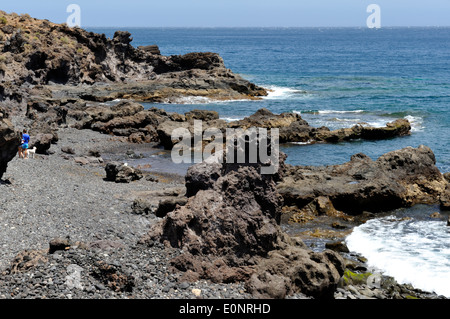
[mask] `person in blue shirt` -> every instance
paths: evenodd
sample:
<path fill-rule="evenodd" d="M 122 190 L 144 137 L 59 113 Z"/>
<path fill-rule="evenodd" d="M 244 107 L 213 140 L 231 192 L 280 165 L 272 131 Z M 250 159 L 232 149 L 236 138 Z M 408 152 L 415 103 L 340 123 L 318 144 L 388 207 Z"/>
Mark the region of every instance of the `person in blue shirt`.
<path fill-rule="evenodd" d="M 22 139 L 21 143 L 22 143 L 19 147 L 18 154 L 19 152 L 19 158 L 25 158 L 27 155 L 27 150 L 29 146 L 30 138 L 29 134 L 28 134 L 26 129 L 24 129 L 22 135 Z"/>

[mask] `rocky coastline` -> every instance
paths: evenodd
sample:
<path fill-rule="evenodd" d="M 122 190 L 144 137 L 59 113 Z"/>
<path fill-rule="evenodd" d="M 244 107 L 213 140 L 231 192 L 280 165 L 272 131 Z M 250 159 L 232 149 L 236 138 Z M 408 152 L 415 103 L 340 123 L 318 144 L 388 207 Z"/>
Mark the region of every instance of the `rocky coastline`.
<path fill-rule="evenodd" d="M 267 95 L 267 91 L 227 69 L 222 58 L 216 53 L 207 52 L 203 53 L 195 52 L 182 55 L 164 56 L 157 50 L 145 47 L 134 48 L 130 43 L 133 39 L 128 31 L 117 31 L 111 40 L 103 34 L 97 34 L 78 28 L 71 28 L 64 24 L 56 24 L 49 21 L 36 19 L 26 15 L 9 14 L 1 11 L 2 22 L 0 26 L 0 75 L 2 79 L 0 87 L 1 101 L 9 103 L 12 109 L 16 111 L 26 106 L 28 101 L 44 101 L 55 106 L 61 107 L 74 100 L 79 100 L 103 102 L 121 98 L 141 101 L 164 102 L 172 102 L 186 96 L 193 96 L 219 100 L 254 99 Z"/>
<path fill-rule="evenodd" d="M 402 284 L 369 268 L 364 257 L 349 252 L 340 244 L 349 228 L 329 238 L 322 234 L 315 238 L 327 239 L 326 247 L 319 252 L 313 251 L 304 236 L 289 236 L 283 230 L 286 209 L 282 196 L 278 197 L 276 183 L 271 180 L 261 181 L 261 177 L 253 167 L 243 167 L 227 172 L 219 165 L 195 165 L 186 176 L 167 175 L 143 169 L 139 179 L 124 181 L 107 181 L 106 163 L 124 163 L 143 151 L 146 145 L 117 140 L 112 136 L 89 130 L 60 128 L 58 142 L 51 145 L 49 155 L 37 155 L 36 159 L 25 160 L 16 158 L 12 160 L 2 180 L 1 224 L 3 249 L 1 254 L 0 297 L 6 299 L 46 298 L 51 299 L 103 299 L 107 298 L 128 299 L 259 299 L 263 298 L 306 299 L 442 299 L 443 297 Z M 343 213 L 331 214 L 318 198 L 314 220 L 324 226 L 336 221 L 341 225 L 356 225 L 373 216 L 354 216 Z M 327 274 L 332 264 L 336 272 L 324 288 L 324 282 L 306 271 L 305 265 L 312 265 L 317 276 L 321 266 Z M 302 273 L 308 279 L 297 287 L 288 285 L 294 277 Z M 261 189 L 265 197 L 249 190 L 253 183 L 269 183 Z M 241 209 L 249 211 L 247 216 L 234 215 L 242 201 L 247 202 Z M 82 162 L 77 158 L 91 158 L 94 150 L 99 153 L 96 161 Z M 234 197 L 227 200 L 227 192 L 219 191 L 226 183 Z M 214 225 L 228 226 L 225 231 L 214 232 Z M 193 195 L 186 197 L 187 189 L 198 191 Z M 115 156 L 117 161 L 100 160 Z M 283 269 L 277 276 L 273 267 Z M 236 243 L 234 238 L 242 238 L 243 243 Z M 297 256 L 292 262 L 286 256 Z M 204 187 L 199 190 L 199 180 Z M 295 269 L 293 273 L 284 267 Z M 248 227 L 256 227 L 251 232 Z M 222 215 L 228 211 L 230 216 Z"/>
<path fill-rule="evenodd" d="M 184 176 L 153 170 L 151 157 L 143 167 L 129 164 L 143 152 L 155 154 L 172 149 L 178 141 L 171 139 L 173 129 L 182 127 L 192 132 L 195 120 L 201 120 L 205 128 L 214 127 L 224 132 L 228 128 L 278 128 L 281 142 L 331 143 L 354 140 L 398 138 L 410 134 L 411 126 L 407 120 L 398 120 L 378 129 L 362 123 L 350 128 L 333 131 L 325 127 L 313 128 L 296 113 L 274 114 L 264 108 L 241 121 L 225 122 L 216 112 L 196 110 L 183 114 L 171 113 L 159 108 L 145 109 L 139 102 L 177 102 L 181 97 L 192 96 L 213 99 L 257 99 L 267 95 L 267 91 L 247 81 L 226 68 L 221 57 L 213 53 L 193 53 L 181 56 L 162 57 L 157 47 L 133 48 L 129 32 L 117 31 L 114 39 L 42 20 L 1 12 L 5 19 L 1 26 L 0 95 L 0 228 L 0 298 L 5 299 L 199 299 L 440 299 L 444 297 L 403 284 L 369 269 L 364 258 L 349 252 L 341 241 L 353 228 L 382 212 L 423 203 L 438 203 L 444 210 L 450 207 L 450 184 L 448 175 L 438 171 L 433 151 L 427 147 L 408 148 L 388 153 L 374 161 L 363 154 L 355 154 L 348 163 L 327 167 L 288 166 L 284 153 L 280 155 L 280 167 L 275 175 L 260 174 L 261 163 L 230 163 L 204 162 L 191 166 Z M 327 238 L 324 249 L 313 250 L 301 236 L 290 236 L 282 226 L 291 223 L 320 225 L 310 237 Z M 33 160 L 16 158 L 21 128 L 29 129 L 37 154 Z M 331 223 L 335 232 L 327 235 Z"/>

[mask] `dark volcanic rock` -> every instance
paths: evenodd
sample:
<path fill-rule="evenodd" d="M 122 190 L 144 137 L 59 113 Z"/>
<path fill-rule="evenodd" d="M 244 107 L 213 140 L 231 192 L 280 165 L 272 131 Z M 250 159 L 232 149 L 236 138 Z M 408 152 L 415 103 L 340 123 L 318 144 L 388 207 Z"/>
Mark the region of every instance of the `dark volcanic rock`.
<path fill-rule="evenodd" d="M 118 162 L 110 162 L 105 165 L 106 177 L 106 181 L 113 181 L 117 183 L 129 183 L 136 180 L 143 178 L 142 174 L 139 170 Z"/>
<path fill-rule="evenodd" d="M 156 130 L 159 123 L 170 118 L 170 115 L 160 110 L 153 108 L 149 110 L 145 110 L 141 104 L 128 101 L 124 101 L 110 107 L 104 105 L 88 106 L 80 106 L 73 110 L 69 110 L 68 115 L 71 119 L 73 126 L 79 129 L 90 129 L 108 134 L 127 137 L 130 142 L 137 143 L 147 143 L 159 141 Z"/>
<path fill-rule="evenodd" d="M 54 252 L 62 250 L 63 251 L 69 249 L 72 244 L 69 238 L 53 238 L 49 243 L 49 249 L 48 253 L 51 254 L 55 253 Z"/>
<path fill-rule="evenodd" d="M 331 299 L 339 281 L 344 271 L 345 266 L 342 257 L 330 250 L 326 250 L 322 253 L 312 252 L 301 245 L 289 244 L 285 249 L 281 249 L 270 251 L 267 258 L 261 259 L 256 266 L 256 270 L 250 279 L 246 283 L 246 288 L 257 298 L 284 298 L 290 294 L 300 292 L 306 295 L 319 299 Z"/>
<path fill-rule="evenodd" d="M 38 133 L 37 135 L 33 137 L 33 141 L 31 145 L 33 147 L 37 147 L 36 152 L 40 154 L 47 154 L 47 151 L 50 149 L 54 136 L 51 134 Z"/>
<path fill-rule="evenodd" d="M 156 45 L 149 45 L 145 46 L 139 46 L 138 49 L 145 51 L 145 52 L 157 55 L 161 55 L 161 53 L 159 47 Z"/>
<path fill-rule="evenodd" d="M 252 115 L 241 120 L 232 122 L 228 125 L 231 127 L 246 129 L 253 127 L 272 128 L 278 128 L 289 127 L 293 123 L 300 122 L 301 126 L 302 125 L 308 126 L 308 123 L 302 119 L 300 115 L 293 113 L 284 113 L 277 115 L 264 108 L 260 109 Z"/>
<path fill-rule="evenodd" d="M 185 177 L 186 185 L 186 196 L 191 197 L 198 193 L 197 192 L 201 190 L 205 190 L 213 188 L 218 178 L 222 176 L 222 164 L 216 163 L 211 163 L 203 162 L 196 165 L 189 167 L 187 173 Z"/>
<path fill-rule="evenodd" d="M 16 155 L 21 141 L 19 132 L 15 130 L 14 126 L 8 118 L 8 114 L 6 110 L 0 107 L 0 179 L 6 171 L 9 160 L 10 162 Z"/>
<path fill-rule="evenodd" d="M 390 152 L 382 156 L 375 161 L 363 154 L 352 155 L 351 161 L 344 164 L 324 167 L 308 167 L 298 166 L 289 168 L 283 177 L 283 181 L 278 184 L 278 190 L 283 197 L 287 205 L 295 205 L 301 208 L 319 196 L 324 196 L 329 198 L 336 209 L 349 213 L 357 214 L 365 211 L 378 212 L 421 203 L 437 203 L 440 195 L 444 192 L 446 182 L 435 165 L 436 161 L 433 152 L 427 146 L 421 146 L 417 148 L 408 147 L 401 150 Z"/>
<path fill-rule="evenodd" d="M 223 60 L 218 54 L 209 52 L 196 52 L 183 55 L 162 56 L 157 46 L 151 46 L 136 48 L 131 45 L 132 39 L 130 32 L 120 30 L 115 32 L 112 40 L 103 34 L 98 34 L 64 24 L 57 24 L 44 20 L 2 12 L 3 23 L 0 32 L 0 50 L 2 54 L 0 73 L 2 80 L 0 87 L 0 100 L 14 103 L 14 107 L 23 108 L 32 100 L 30 107 L 38 112 L 42 109 L 35 97 L 59 100 L 82 100 L 103 102 L 118 99 L 129 99 L 159 102 L 173 102 L 185 97 L 203 97 L 221 100 L 238 99 L 256 99 L 267 94 L 266 90 L 244 79 L 226 68 Z M 33 85 L 40 87 L 40 91 L 33 89 Z M 32 117 L 34 113 L 28 112 L 28 116 Z"/>
<path fill-rule="evenodd" d="M 345 128 L 332 131 L 325 127 L 315 128 L 311 126 L 297 114 L 293 113 L 288 113 L 274 114 L 266 109 L 260 109 L 254 114 L 242 120 L 229 123 L 228 127 L 240 128 L 247 129 L 251 127 L 274 128 L 279 128 L 279 133 L 280 143 L 297 142 L 321 142 L 334 143 L 358 139 L 365 139 L 370 140 L 385 139 L 408 135 L 410 134 L 411 126 L 408 120 L 402 119 L 389 123 L 384 127 L 375 128 L 370 126 L 356 125 L 350 128 Z"/>
<path fill-rule="evenodd" d="M 440 199 L 440 206 L 442 210 L 450 210 L 450 184 L 447 184 L 447 185 L 444 192 L 441 194 Z"/>
<path fill-rule="evenodd" d="M 217 111 L 201 110 L 196 109 L 185 113 L 186 120 L 188 120 L 188 121 L 192 119 L 205 121 L 209 121 L 219 119 L 219 115 Z"/>
<path fill-rule="evenodd" d="M 166 241 L 174 246 L 182 246 L 195 253 L 221 255 L 222 250 L 228 250 L 235 251 L 236 255 L 254 254 L 263 254 L 274 245 L 273 240 L 278 234 L 279 230 L 275 225 L 279 215 L 277 207 L 281 205 L 281 197 L 275 193 L 275 184 L 269 179 L 262 178 L 254 167 L 242 167 L 238 171 L 234 171 L 218 179 L 213 189 L 199 191 L 196 196 L 190 198 L 185 206 L 167 215 L 163 229 L 155 228 L 153 232 L 158 233 L 164 230 L 161 240 Z M 255 238 L 257 229 L 265 224 L 265 232 L 260 234 L 260 238 Z M 234 218 L 238 211 L 241 218 Z M 203 235 L 211 238 L 201 238 Z M 255 192 L 251 192 L 252 188 L 255 188 Z"/>
<path fill-rule="evenodd" d="M 334 143 L 358 139 L 384 139 L 403 136 L 410 134 L 411 127 L 408 120 L 400 119 L 386 125 L 385 127 L 376 128 L 368 126 L 358 125 L 348 128 L 331 131 L 327 127 L 315 128 L 309 125 L 299 114 L 290 113 L 275 114 L 264 108 L 259 110 L 252 115 L 241 120 L 228 123 L 220 119 L 218 114 L 212 111 L 196 110 L 185 113 L 185 120 L 177 121 L 173 120 L 161 121 L 156 130 L 161 144 L 167 149 L 171 149 L 181 140 L 177 139 L 172 140 L 172 132 L 177 128 L 186 128 L 193 135 L 194 130 L 193 125 L 194 120 L 202 120 L 202 132 L 209 128 L 215 128 L 221 131 L 223 135 L 227 133 L 227 128 L 247 130 L 252 128 L 279 129 L 279 143 L 299 142 L 320 143 Z"/>
<path fill-rule="evenodd" d="M 186 192 L 185 188 L 170 188 L 163 191 L 152 191 L 148 193 L 144 196 L 141 196 L 135 199 L 132 205 L 132 209 L 133 213 L 141 215 L 154 215 L 161 218 L 165 216 L 170 212 L 174 210 L 179 206 L 183 206 L 187 203 Z"/>
<path fill-rule="evenodd" d="M 184 253 L 172 260 L 173 267 L 183 272 L 186 280 L 210 279 L 215 282 L 225 282 L 248 281 L 250 291 L 256 295 L 271 298 L 280 298 L 295 292 L 301 292 L 317 297 L 329 297 L 335 288 L 343 270 L 343 261 L 338 255 L 330 251 L 319 254 L 308 251 L 302 242 L 289 238 L 279 227 L 282 199 L 278 192 L 272 175 L 261 175 L 258 165 L 234 165 L 229 167 L 225 164 L 221 171 L 217 165 L 212 168 L 212 176 L 207 177 L 211 172 L 207 164 L 202 163 L 190 171 L 187 177 L 187 187 L 190 196 L 185 206 L 177 208 L 156 224 L 152 226 L 148 234 L 141 239 L 141 243 L 151 243 L 159 241 L 173 247 L 182 248 Z M 281 288 L 272 289 L 274 277 Z M 206 185 L 201 186 L 202 180 Z M 301 273 L 296 271 L 301 268 Z"/>

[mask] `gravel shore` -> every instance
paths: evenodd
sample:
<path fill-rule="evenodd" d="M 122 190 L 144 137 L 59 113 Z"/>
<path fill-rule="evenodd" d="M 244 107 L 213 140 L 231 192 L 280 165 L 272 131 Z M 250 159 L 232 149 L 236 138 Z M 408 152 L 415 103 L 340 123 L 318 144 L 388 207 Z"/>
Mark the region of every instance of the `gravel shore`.
<path fill-rule="evenodd" d="M 148 231 L 149 226 L 158 217 L 133 214 L 131 208 L 134 199 L 139 194 L 168 187 L 183 186 L 183 178 L 168 176 L 158 183 L 143 179 L 130 183 L 105 182 L 105 170 L 102 164 L 81 165 L 75 162 L 73 156 L 88 155 L 90 150 L 97 150 L 101 155 L 113 149 L 122 151 L 123 156 L 132 146 L 139 149 L 139 145 L 132 145 L 92 131 L 67 128 L 58 130 L 59 142 L 51 148 L 52 155 L 36 155 L 35 159 L 15 159 L 11 161 L 1 183 L 0 214 L 0 298 L 103 298 L 156 298 L 160 299 L 193 298 L 249 298 L 241 284 L 213 284 L 201 281 L 196 283 L 178 282 L 178 275 L 168 271 L 168 260 L 177 254 L 178 250 L 168 250 L 158 244 L 151 247 L 137 245 L 139 238 Z M 73 244 L 69 250 L 48 254 L 49 243 L 53 238 L 68 238 Z M 113 285 L 108 273 L 114 273 L 124 284 L 119 287 Z M 61 151 L 62 146 L 74 148 L 75 155 L 69 156 Z M 28 262 L 34 266 L 25 271 Z"/>

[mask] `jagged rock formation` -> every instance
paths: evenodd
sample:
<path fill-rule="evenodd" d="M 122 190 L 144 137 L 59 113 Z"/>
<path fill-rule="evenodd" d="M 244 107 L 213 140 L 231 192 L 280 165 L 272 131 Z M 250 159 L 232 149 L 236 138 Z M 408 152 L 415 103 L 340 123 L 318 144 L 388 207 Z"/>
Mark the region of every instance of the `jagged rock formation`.
<path fill-rule="evenodd" d="M 330 143 L 346 141 L 354 139 L 382 139 L 402 136 L 410 134 L 411 124 L 406 120 L 400 119 L 392 123 L 388 123 L 386 127 L 375 128 L 368 126 L 357 125 L 352 128 L 331 131 L 326 127 L 316 128 L 311 126 L 297 114 L 291 113 L 284 113 L 277 115 L 265 109 L 260 109 L 254 114 L 240 121 L 228 122 L 219 118 L 217 112 L 201 110 L 193 110 L 183 114 L 166 112 L 161 109 L 153 108 L 145 110 L 143 106 L 135 102 L 124 101 L 112 107 L 101 105 L 89 106 L 84 102 L 69 103 L 62 111 L 60 107 L 53 107 L 43 103 L 35 103 L 29 108 L 33 118 L 45 118 L 47 123 L 70 123 L 80 129 L 90 129 L 113 135 L 128 137 L 131 142 L 140 143 L 144 142 L 148 143 L 153 142 L 157 143 L 170 150 L 180 141 L 172 138 L 172 131 L 177 128 L 186 128 L 193 136 L 194 132 L 194 120 L 202 120 L 202 133 L 209 128 L 216 128 L 220 130 L 225 138 L 227 128 L 241 128 L 245 130 L 253 127 L 270 129 L 275 128 L 279 129 L 280 143 L 305 141 L 321 143 Z M 66 114 L 63 110 L 67 110 Z"/>
<path fill-rule="evenodd" d="M 8 118 L 8 112 L 4 108 L 0 107 L 0 179 L 6 171 L 9 160 L 10 162 L 17 154 L 18 148 L 21 141 L 19 132 L 15 130 L 14 126 Z"/>
<path fill-rule="evenodd" d="M 183 97 L 199 97 L 219 100 L 252 99 L 267 95 L 267 91 L 242 78 L 225 67 L 223 59 L 217 54 L 209 52 L 169 56 L 163 56 L 156 46 L 134 48 L 131 44 L 131 33 L 118 30 L 110 40 L 103 34 L 97 34 L 83 30 L 32 18 L 27 15 L 8 14 L 0 12 L 2 18 L 0 26 L 0 102 L 8 105 L 12 112 L 26 109 L 26 116 L 38 123 L 47 123 L 54 131 L 58 126 L 66 124 L 69 117 L 77 121 L 76 127 L 94 129 L 105 133 L 128 137 L 131 142 L 158 142 L 169 150 L 177 142 L 170 139 L 173 128 L 182 127 L 192 129 L 193 119 L 202 119 L 205 127 L 213 127 L 221 129 L 240 127 L 245 129 L 251 127 L 280 128 L 280 142 L 337 142 L 355 139 L 383 139 L 410 134 L 411 127 L 407 120 L 398 120 L 382 128 L 376 128 L 360 125 L 332 132 L 327 127 L 313 128 L 297 114 L 287 113 L 276 115 L 264 109 L 243 120 L 229 123 L 219 119 L 218 115 L 200 111 L 187 115 L 167 114 L 163 111 L 149 111 L 136 104 L 122 104 L 109 108 L 96 102 L 103 102 L 118 99 L 159 102 L 182 102 Z M 34 131 L 34 135 L 44 132 Z"/>
<path fill-rule="evenodd" d="M 409 135 L 412 127 L 407 119 L 399 119 L 382 127 L 377 128 L 362 124 L 351 127 L 332 131 L 326 127 L 315 128 L 310 126 L 299 114 L 291 113 L 274 114 L 266 109 L 260 109 L 254 114 L 242 120 L 233 122 L 228 125 L 229 127 L 246 129 L 253 127 L 278 128 L 280 137 L 280 143 L 293 142 L 311 142 L 309 143 L 320 142 L 333 143 L 352 140 L 361 139 L 371 140 L 384 139 L 401 136 Z"/>
<path fill-rule="evenodd" d="M 117 162 L 112 161 L 106 164 L 105 168 L 106 174 L 106 181 L 113 181 L 117 183 L 129 183 L 136 180 L 143 178 L 143 176 L 140 170 L 136 169 L 124 164 Z"/>
<path fill-rule="evenodd" d="M 120 98 L 133 98 L 137 100 L 156 101 L 169 101 L 186 96 L 198 96 L 221 99 L 252 98 L 267 95 L 265 90 L 245 80 L 225 67 L 223 59 L 217 53 L 190 53 L 185 55 L 163 56 L 157 49 L 147 47 L 135 48 L 131 45 L 132 39 L 128 31 L 117 31 L 111 40 L 103 34 L 97 34 L 78 28 L 71 28 L 64 24 L 55 24 L 45 20 L 34 19 L 27 15 L 7 14 L 1 10 L 0 37 L 0 101 L 13 101 L 21 104 L 28 101 L 30 97 L 63 100 L 69 98 L 102 101 Z M 40 86 L 31 93 L 34 85 Z"/>
<path fill-rule="evenodd" d="M 178 207 L 153 226 L 140 242 L 151 245 L 156 240 L 173 247 L 181 248 L 183 253 L 171 261 L 176 270 L 184 272 L 184 279 L 193 281 L 204 278 L 217 282 L 246 281 L 248 290 L 256 296 L 266 298 L 283 298 L 291 293 L 300 292 L 319 298 L 325 298 L 331 296 L 344 270 L 343 258 L 331 251 L 315 253 L 307 249 L 301 241 L 286 235 L 279 226 L 282 202 L 282 197 L 277 193 L 273 175 L 260 175 L 258 165 L 214 165 L 201 163 L 192 167 L 186 177 L 186 187 L 189 198 L 184 206 Z"/>
<path fill-rule="evenodd" d="M 364 211 L 376 212 L 411 206 L 420 203 L 428 204 L 439 203 L 440 199 L 444 200 L 445 190 L 448 183 L 435 165 L 436 161 L 432 150 L 424 145 L 417 148 L 409 147 L 382 155 L 375 161 L 363 154 L 357 154 L 352 156 L 350 161 L 344 164 L 324 167 L 292 166 L 287 165 L 283 180 L 277 186 L 278 190 L 285 200 L 286 205 L 294 205 L 301 208 L 310 203 L 318 197 L 323 196 L 329 198 L 336 209 L 351 214 L 358 214 Z"/>

